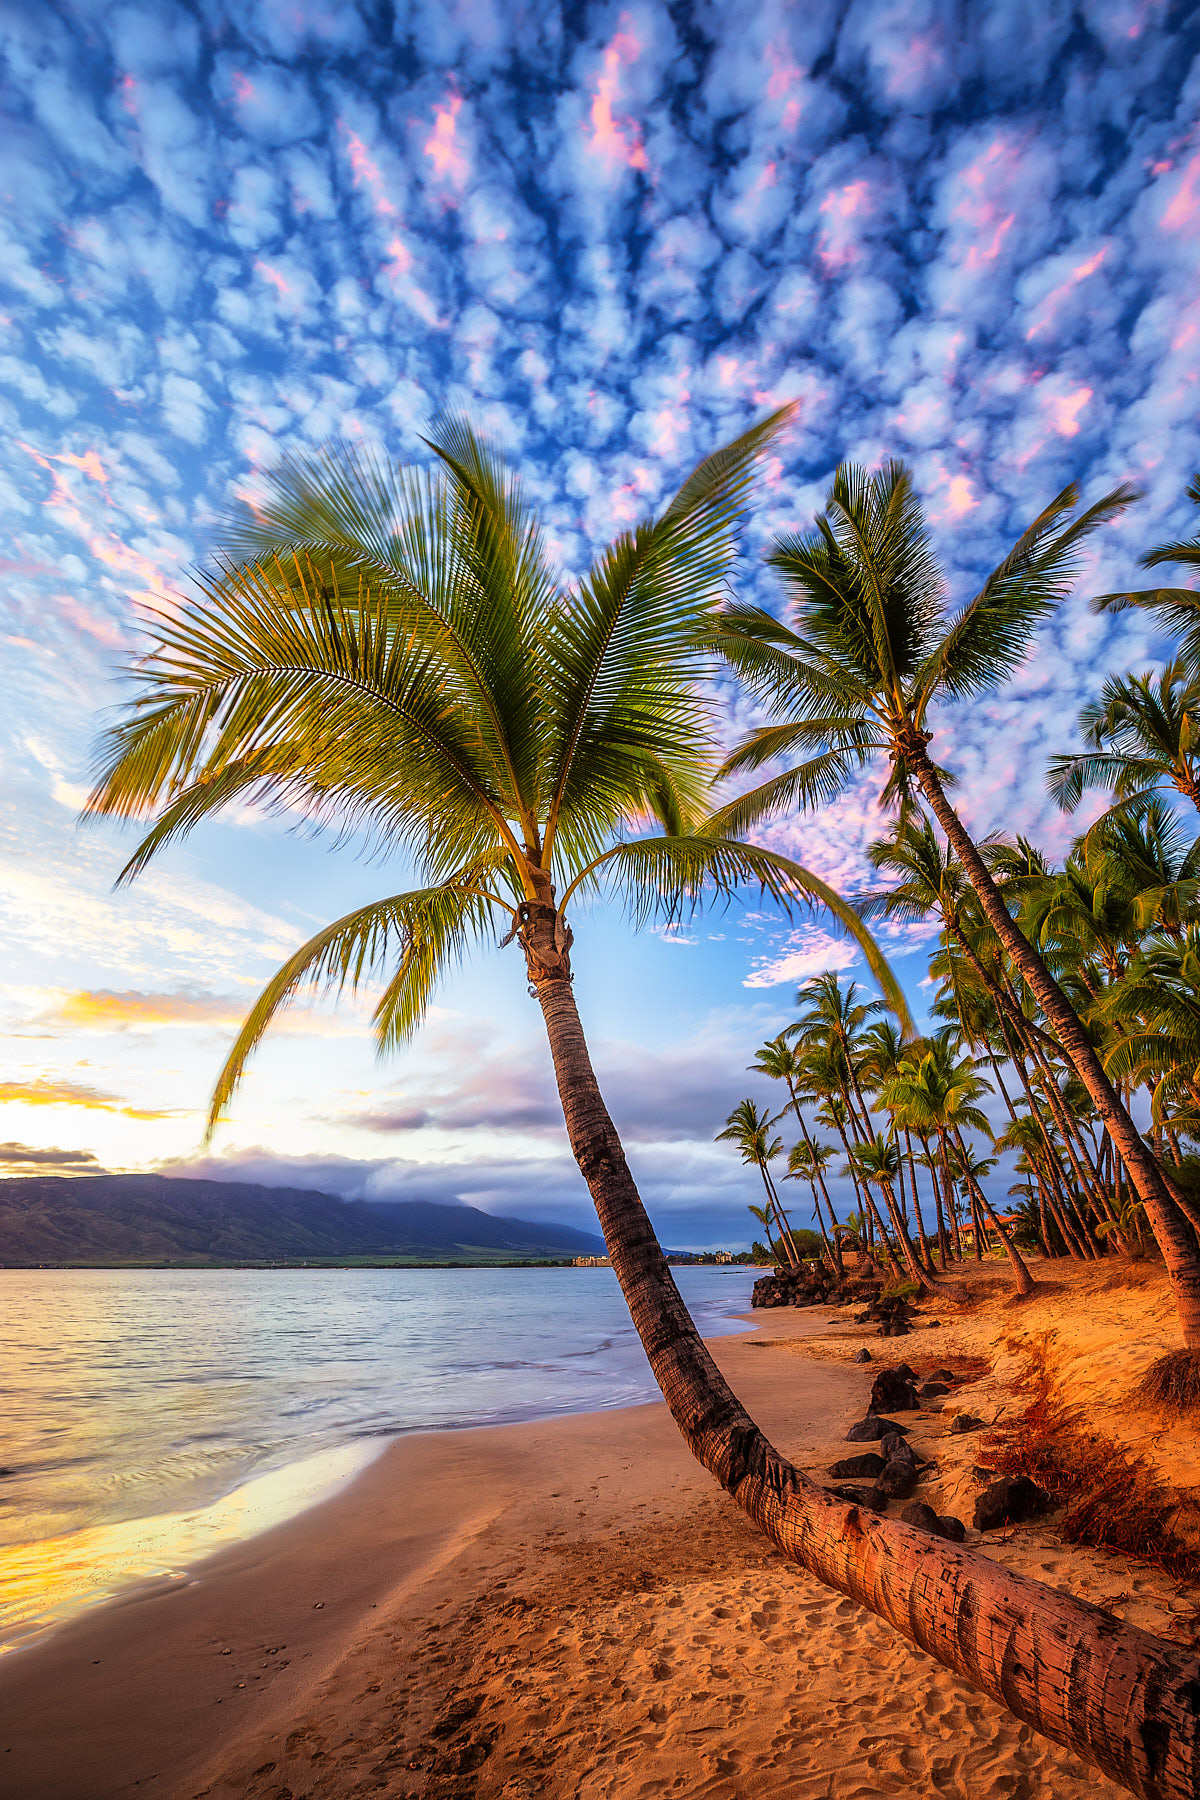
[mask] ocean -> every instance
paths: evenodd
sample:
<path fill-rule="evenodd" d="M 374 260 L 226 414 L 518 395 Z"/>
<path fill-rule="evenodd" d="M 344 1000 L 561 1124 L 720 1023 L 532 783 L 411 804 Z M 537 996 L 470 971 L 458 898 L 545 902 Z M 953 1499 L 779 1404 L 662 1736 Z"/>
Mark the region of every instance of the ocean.
<path fill-rule="evenodd" d="M 614 1276 L 608 1269 L 314 1269 L 263 1271 L 0 1271 L 0 1652 L 21 1647 L 59 1622 L 141 1582 L 183 1579 L 201 1557 L 288 1517 L 352 1477 L 394 1436 L 418 1430 L 462 1428 L 624 1406 L 658 1397 Z M 740 1330 L 756 1271 L 746 1266 L 676 1268 L 680 1289 L 704 1336 Z"/>

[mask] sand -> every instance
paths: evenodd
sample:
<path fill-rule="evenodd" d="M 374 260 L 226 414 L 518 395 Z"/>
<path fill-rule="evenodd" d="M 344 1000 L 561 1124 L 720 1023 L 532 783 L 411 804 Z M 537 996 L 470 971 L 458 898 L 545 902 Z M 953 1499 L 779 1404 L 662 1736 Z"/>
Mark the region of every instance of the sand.
<path fill-rule="evenodd" d="M 662 1405 L 507 1427 L 401 1439 L 338 1497 L 198 1567 L 193 1584 L 135 1593 L 0 1664 L 0 1792 L 14 1800 L 341 1800 L 377 1794 L 396 1800 L 624 1800 L 670 1793 L 713 1800 L 868 1800 L 898 1794 L 984 1800 L 1107 1800 L 1121 1791 L 948 1674 L 887 1627 L 784 1561 L 691 1460 Z M 1018 1317 L 998 1275 L 994 1300 L 895 1344 L 883 1344 L 831 1310 L 759 1314 L 757 1332 L 710 1345 L 729 1379 L 782 1450 L 815 1474 L 847 1451 L 845 1428 L 863 1412 L 874 1370 L 848 1360 L 865 1343 L 877 1359 L 964 1367 L 1006 1333 L 1008 1361 L 962 1397 L 989 1421 L 1017 1401 L 1008 1386 L 1021 1334 L 1051 1330 L 1068 1361 L 1091 1332 L 1111 1345 L 1140 1319 L 1139 1357 L 1172 1337 L 1159 1283 L 1108 1291 L 1054 1267 L 1059 1284 Z M 1192 1631 L 1192 1608 L 1163 1576 L 1117 1556 L 1064 1548 L 1048 1523 L 987 1537 L 988 1553 L 1167 1635 Z M 921 1496 L 970 1520 L 971 1441 L 947 1436 L 948 1416 L 928 1412 L 915 1425 L 914 1442 L 939 1459 L 938 1485 Z M 1145 1444 L 1177 1439 L 1124 1407 L 1125 1431 Z"/>

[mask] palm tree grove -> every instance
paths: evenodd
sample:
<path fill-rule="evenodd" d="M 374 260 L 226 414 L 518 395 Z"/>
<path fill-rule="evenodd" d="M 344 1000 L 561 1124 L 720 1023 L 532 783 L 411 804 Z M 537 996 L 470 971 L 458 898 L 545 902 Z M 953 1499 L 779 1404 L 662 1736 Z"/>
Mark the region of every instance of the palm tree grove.
<path fill-rule="evenodd" d="M 701 0 L 453 0 L 11 0 L 1 10 L 0 661 L 0 1800 L 1200 1800 L 1200 9 L 1164 0 L 1042 0 L 1036 6 Z"/>
<path fill-rule="evenodd" d="M 1104 802 L 1060 866 L 1020 836 L 972 839 L 955 798 L 954 721 L 1014 675 L 1039 627 L 1073 589 L 1088 542 L 1138 497 L 1126 486 L 1085 505 L 1072 487 L 1052 497 L 974 594 L 953 594 L 935 556 L 912 475 L 900 462 L 841 467 L 813 524 L 769 548 L 775 603 L 754 605 L 738 596 L 739 540 L 757 464 L 789 422 L 786 408 L 705 458 L 660 513 L 619 534 L 578 584 L 561 586 L 519 479 L 467 422 L 445 421 L 428 438 L 437 466 L 394 468 L 350 446 L 283 461 L 226 529 L 220 555 L 135 668 L 136 694 L 106 736 L 89 812 L 151 822 L 122 876 L 127 882 L 203 819 L 247 796 L 404 846 L 418 881 L 324 927 L 281 968 L 252 1007 L 213 1090 L 210 1128 L 228 1107 L 256 1045 L 298 991 L 375 984 L 379 1046 L 398 1050 L 418 1030 L 441 976 L 471 950 L 519 955 L 542 1015 L 566 1132 L 654 1378 L 690 1451 L 785 1556 L 880 1617 L 947 1668 L 1138 1795 L 1195 1795 L 1200 1777 L 1196 1665 L 1189 1652 L 996 1562 L 983 1550 L 888 1515 L 885 1501 L 820 1484 L 768 1442 L 717 1366 L 680 1296 L 595 1076 L 572 984 L 573 964 L 588 954 L 587 899 L 619 895 L 632 929 L 752 895 L 791 914 L 818 909 L 861 949 L 871 986 L 826 972 L 800 985 L 794 1021 L 751 1055 L 777 1104 L 740 1101 L 717 1132 L 755 1172 L 756 1255 L 776 1266 L 760 1285 L 769 1304 L 868 1297 L 880 1319 L 971 1303 L 971 1273 L 1000 1258 L 1018 1303 L 1068 1265 L 1160 1264 L 1173 1297 L 1179 1342 L 1146 1376 L 1159 1402 L 1184 1413 L 1200 1398 L 1200 1038 L 1200 904 L 1188 810 L 1199 807 L 1191 734 L 1200 727 L 1195 598 L 1186 587 L 1098 595 L 1096 608 L 1148 607 L 1179 640 L 1163 671 L 1112 677 L 1079 721 L 1084 748 L 1055 756 L 1045 780 L 1067 812 L 1096 792 Z M 773 819 L 819 806 L 864 779 L 878 784 L 888 828 L 869 851 L 877 885 L 844 896 L 757 839 Z M 928 1028 L 919 1031 L 882 947 L 889 921 L 930 924 Z M 721 723 L 731 683 L 752 700 L 759 724 L 730 746 Z M 1200 539 L 1148 551 L 1145 565 L 1200 563 Z M 855 1197 L 841 1218 L 831 1190 L 840 1182 Z"/>

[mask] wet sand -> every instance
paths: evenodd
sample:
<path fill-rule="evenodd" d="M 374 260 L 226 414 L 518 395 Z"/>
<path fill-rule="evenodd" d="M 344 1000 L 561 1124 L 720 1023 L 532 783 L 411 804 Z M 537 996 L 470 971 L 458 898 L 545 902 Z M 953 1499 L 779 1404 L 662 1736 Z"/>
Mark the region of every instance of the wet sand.
<path fill-rule="evenodd" d="M 675 1793 L 715 1800 L 870 1800 L 895 1793 L 1000 1800 L 1108 1800 L 1120 1791 L 949 1675 L 880 1622 L 818 1584 L 771 1549 L 690 1457 L 661 1404 L 521 1425 L 401 1439 L 335 1498 L 197 1567 L 193 1582 L 132 1594 L 0 1663 L 0 1792 L 14 1800 L 211 1800 L 343 1800 L 382 1793 L 394 1800 L 594 1800 Z M 883 1346 L 837 1312 L 760 1315 L 760 1331 L 710 1345 L 734 1386 L 781 1449 L 814 1474 L 847 1451 L 845 1428 L 864 1411 L 874 1370 L 847 1360 L 865 1342 L 878 1360 L 965 1358 L 992 1329 L 982 1315 Z M 1119 1558 L 1066 1549 L 1042 1526 L 989 1537 L 988 1552 L 1164 1632 L 1172 1627 L 1170 1583 Z M 945 1438 L 947 1420 L 926 1413 L 913 1438 L 941 1461 L 934 1504 L 965 1516 L 970 1444 Z M 970 1399 L 990 1419 L 998 1403 L 985 1384 Z"/>

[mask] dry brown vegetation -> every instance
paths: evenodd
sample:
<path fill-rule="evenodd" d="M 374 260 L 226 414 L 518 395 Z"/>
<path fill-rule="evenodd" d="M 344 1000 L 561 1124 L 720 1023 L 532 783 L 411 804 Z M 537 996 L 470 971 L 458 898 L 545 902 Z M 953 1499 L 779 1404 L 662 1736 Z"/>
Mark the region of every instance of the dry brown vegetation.
<path fill-rule="evenodd" d="M 979 1442 L 980 1463 L 1001 1475 L 1029 1475 L 1063 1508 L 1056 1525 L 1064 1541 L 1122 1552 L 1163 1569 L 1178 1581 L 1194 1580 L 1200 1572 L 1200 1509 L 1192 1499 L 1161 1482 L 1143 1456 L 1092 1427 L 1081 1409 L 1071 1405 L 1060 1392 L 1049 1365 L 1049 1336 L 1044 1334 L 1024 1345 L 1029 1366 L 1022 1386 L 1028 1402 L 1018 1417 L 996 1426 Z"/>

